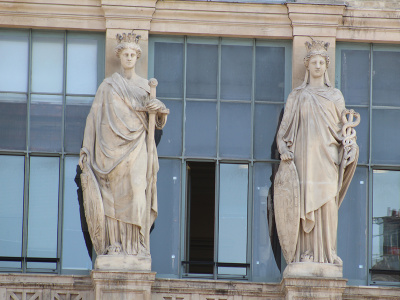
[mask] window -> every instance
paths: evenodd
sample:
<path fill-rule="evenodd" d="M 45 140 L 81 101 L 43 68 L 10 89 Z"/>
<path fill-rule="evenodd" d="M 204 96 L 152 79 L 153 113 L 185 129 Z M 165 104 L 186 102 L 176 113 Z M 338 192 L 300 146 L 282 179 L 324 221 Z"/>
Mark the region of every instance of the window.
<path fill-rule="evenodd" d="M 0 187 L 1 193 L 0 204 L 2 208 L 0 214 L 0 271 L 72 273 L 86 272 L 92 265 L 82 232 L 77 191 L 77 186 L 74 181 L 86 118 L 96 91 L 104 75 L 104 34 L 55 31 L 23 30 L 14 30 L 0 29 L 0 129 Z"/>
<path fill-rule="evenodd" d="M 400 162 L 400 154 L 397 150 L 400 139 L 400 133 L 398 129 L 398 121 L 400 117 L 400 78 L 399 74 L 400 60 L 400 47 L 387 45 L 367 44 L 354 44 L 338 43 L 337 54 L 336 85 L 343 93 L 348 107 L 353 108 L 361 114 L 361 125 L 356 128 L 358 137 L 357 141 L 360 147 L 360 157 L 357 171 L 350 188 L 350 192 L 339 213 L 345 218 L 343 224 L 339 224 L 339 256 L 341 251 L 345 252 L 344 261 L 344 276 L 361 283 L 368 281 L 373 284 L 382 284 L 394 282 L 400 282 L 400 245 L 399 241 L 400 225 L 400 184 L 399 180 Z M 357 249 L 358 254 L 352 250 Z M 367 264 L 367 270 L 363 270 Z"/>
<path fill-rule="evenodd" d="M 159 184 L 170 181 L 179 186 L 174 195 L 159 192 L 159 203 L 166 201 L 176 209 L 172 223 L 165 218 L 161 209 L 152 236 L 153 269 L 161 276 L 165 272 L 176 277 L 229 278 L 269 281 L 279 281 L 281 277 L 269 238 L 267 204 L 272 174 L 279 162 L 276 151 L 275 136 L 285 100 L 291 88 L 291 42 L 221 38 L 167 37 L 151 36 L 149 48 L 149 76 L 158 79 L 157 96 L 171 111 L 158 148 L 160 164 L 165 163 L 174 168 L 173 172 L 161 169 L 158 178 Z M 168 242 L 175 241 L 167 256 L 163 246 Z M 166 262 L 155 262 L 154 257 L 165 255 Z"/>

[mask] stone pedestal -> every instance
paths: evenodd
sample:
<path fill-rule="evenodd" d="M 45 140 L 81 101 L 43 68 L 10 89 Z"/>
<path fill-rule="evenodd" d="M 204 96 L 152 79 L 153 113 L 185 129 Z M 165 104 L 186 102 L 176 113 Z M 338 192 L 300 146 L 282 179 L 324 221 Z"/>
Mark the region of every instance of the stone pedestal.
<path fill-rule="evenodd" d="M 155 272 L 132 272 L 110 271 L 98 271 L 94 270 L 91 274 L 92 281 L 93 283 L 95 300 L 151 300 L 151 288 L 155 280 Z"/>
<path fill-rule="evenodd" d="M 281 284 L 282 288 L 282 292 L 285 300 L 311 299 L 315 300 L 322 299 L 337 300 L 341 300 L 346 287 L 347 280 L 341 278 L 301 277 L 284 277 Z"/>
<path fill-rule="evenodd" d="M 151 256 L 135 255 L 100 255 L 96 257 L 95 266 L 95 270 L 104 271 L 113 271 L 134 272 L 138 271 L 143 272 L 151 272 Z"/>
<path fill-rule="evenodd" d="M 335 278 L 343 278 L 343 267 L 340 265 L 324 263 L 306 262 L 298 262 L 296 263 L 292 263 L 287 266 L 284 271 L 283 277 L 314 277 Z"/>

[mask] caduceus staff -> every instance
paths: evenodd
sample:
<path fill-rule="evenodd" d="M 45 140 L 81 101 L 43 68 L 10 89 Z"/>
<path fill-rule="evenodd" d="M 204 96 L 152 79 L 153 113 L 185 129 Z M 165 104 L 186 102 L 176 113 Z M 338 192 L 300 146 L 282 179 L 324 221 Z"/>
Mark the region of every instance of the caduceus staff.
<path fill-rule="evenodd" d="M 360 114 L 356 112 L 352 109 L 350 110 L 346 109 L 342 112 L 342 116 L 341 116 L 343 124 L 342 130 L 342 134 L 344 138 L 342 141 L 343 149 L 343 156 L 339 170 L 338 195 L 343 183 L 344 170 L 345 170 L 348 161 L 350 157 L 350 153 L 352 146 L 355 142 L 354 138 L 356 137 L 356 130 L 353 128 L 360 124 Z M 338 203 L 339 207 L 341 203 Z"/>

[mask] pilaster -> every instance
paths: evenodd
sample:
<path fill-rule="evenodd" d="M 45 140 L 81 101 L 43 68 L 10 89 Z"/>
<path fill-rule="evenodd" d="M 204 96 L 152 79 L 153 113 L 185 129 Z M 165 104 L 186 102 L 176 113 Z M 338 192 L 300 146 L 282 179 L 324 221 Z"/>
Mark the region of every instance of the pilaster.
<path fill-rule="evenodd" d="M 328 52 L 330 58 L 330 62 L 328 70 L 328 74 L 332 84 L 334 84 L 335 72 L 335 59 L 336 41 L 337 29 L 342 22 L 345 9 L 345 4 L 335 5 L 320 5 L 296 3 L 287 3 L 289 17 L 292 23 L 293 33 L 292 77 L 292 87 L 294 88 L 299 86 L 303 82 L 305 73 L 305 68 L 303 60 L 306 54 L 305 41 L 311 41 L 311 37 L 317 40 L 322 40 L 331 43 Z"/>
<path fill-rule="evenodd" d="M 155 280 L 155 273 L 149 272 L 129 272 L 107 271 L 97 271 L 93 270 L 91 275 L 94 291 L 95 300 L 151 300 L 151 288 Z"/>

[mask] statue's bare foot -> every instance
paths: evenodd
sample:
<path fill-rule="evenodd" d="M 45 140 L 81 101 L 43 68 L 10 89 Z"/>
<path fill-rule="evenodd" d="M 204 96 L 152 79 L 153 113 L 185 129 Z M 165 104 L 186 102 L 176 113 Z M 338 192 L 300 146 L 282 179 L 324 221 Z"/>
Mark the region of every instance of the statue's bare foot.
<path fill-rule="evenodd" d="M 313 254 L 313 253 L 308 250 L 306 252 L 301 255 L 301 257 L 300 261 L 303 262 L 312 262 L 314 261 Z"/>
<path fill-rule="evenodd" d="M 337 265 L 343 265 L 343 262 L 339 256 L 335 255 L 334 255 L 333 259 L 333 263 Z"/>
<path fill-rule="evenodd" d="M 122 253 L 122 248 L 120 244 L 118 243 L 116 243 L 107 247 L 106 254 L 111 255 L 117 255 Z"/>

